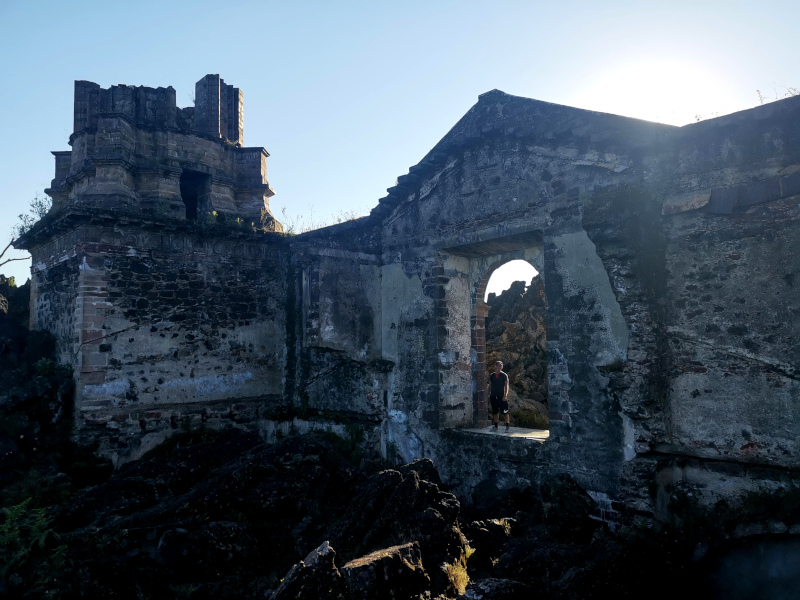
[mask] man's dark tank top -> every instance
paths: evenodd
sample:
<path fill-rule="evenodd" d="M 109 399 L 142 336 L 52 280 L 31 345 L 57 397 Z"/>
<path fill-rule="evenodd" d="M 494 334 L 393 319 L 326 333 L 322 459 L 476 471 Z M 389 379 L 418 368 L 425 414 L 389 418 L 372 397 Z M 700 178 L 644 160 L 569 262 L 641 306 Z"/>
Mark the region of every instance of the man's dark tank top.
<path fill-rule="evenodd" d="M 505 383 L 508 379 L 508 375 L 504 372 L 501 371 L 499 374 L 493 372 L 490 376 L 491 390 L 491 396 L 497 396 L 501 398 L 504 396 L 505 390 Z"/>

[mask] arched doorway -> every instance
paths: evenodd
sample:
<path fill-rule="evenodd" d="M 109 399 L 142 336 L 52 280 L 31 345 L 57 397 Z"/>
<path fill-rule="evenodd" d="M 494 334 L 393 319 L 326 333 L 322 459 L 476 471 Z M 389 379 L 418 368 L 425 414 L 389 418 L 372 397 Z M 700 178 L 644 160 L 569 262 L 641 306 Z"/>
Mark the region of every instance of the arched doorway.
<path fill-rule="evenodd" d="M 491 419 L 486 391 L 488 376 L 497 360 L 502 361 L 510 379 L 509 404 L 512 427 L 528 429 L 549 429 L 548 396 L 544 282 L 530 260 L 506 258 L 491 265 L 480 278 L 474 295 L 475 303 L 472 321 L 472 339 L 475 362 L 473 374 L 477 425 L 487 424 Z"/>

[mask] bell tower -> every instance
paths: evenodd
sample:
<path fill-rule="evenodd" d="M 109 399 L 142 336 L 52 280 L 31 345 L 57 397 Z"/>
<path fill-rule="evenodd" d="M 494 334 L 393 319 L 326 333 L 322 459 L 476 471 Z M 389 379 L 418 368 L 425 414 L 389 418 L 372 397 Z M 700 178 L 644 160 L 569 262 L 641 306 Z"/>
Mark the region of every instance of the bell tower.
<path fill-rule="evenodd" d="M 243 93 L 216 75 L 207 75 L 196 84 L 196 106 L 179 109 L 174 89 L 116 85 L 106 89 L 87 81 L 75 81 L 74 129 L 69 139 L 71 151 L 55 152 L 55 177 L 46 192 L 53 198 L 53 210 L 16 242 L 33 254 L 31 327 L 54 332 L 61 362 L 74 366 L 76 381 L 76 424 L 79 437 L 99 443 L 100 451 L 120 463 L 135 458 L 168 435 L 179 421 L 227 419 L 233 411 L 244 424 L 264 402 L 281 397 L 286 327 L 284 306 L 287 254 L 282 227 L 270 212 L 269 199 L 275 194 L 267 181 L 267 150 L 243 145 Z"/>

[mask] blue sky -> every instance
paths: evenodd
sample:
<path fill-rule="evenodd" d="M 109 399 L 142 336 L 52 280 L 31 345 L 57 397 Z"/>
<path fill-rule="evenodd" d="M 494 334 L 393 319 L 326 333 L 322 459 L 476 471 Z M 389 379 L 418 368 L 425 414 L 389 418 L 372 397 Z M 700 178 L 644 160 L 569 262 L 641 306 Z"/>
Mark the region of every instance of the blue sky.
<path fill-rule="evenodd" d="M 800 1 L 664 1 L 458 2 L 447 1 L 359 2 L 151 2 L 63 2 L 0 0 L 0 58 L 4 82 L 0 102 L 4 133 L 0 154 L 0 233 L 9 231 L 32 197 L 47 187 L 53 175 L 52 150 L 65 150 L 72 125 L 73 80 L 87 79 L 105 86 L 120 84 L 175 87 L 179 105 L 190 105 L 195 80 L 214 72 L 245 92 L 245 145 L 264 146 L 270 151 L 269 180 L 277 193 L 270 206 L 280 219 L 283 209 L 291 219 L 320 221 L 342 212 L 367 212 L 394 182 L 422 157 L 476 101 L 479 94 L 495 88 L 514 94 L 568 105 L 676 124 L 752 107 L 760 102 L 756 90 L 773 99 L 800 85 L 800 43 L 794 29 L 800 20 Z M 20 261 L 0 269 L 24 281 L 29 265 Z"/>

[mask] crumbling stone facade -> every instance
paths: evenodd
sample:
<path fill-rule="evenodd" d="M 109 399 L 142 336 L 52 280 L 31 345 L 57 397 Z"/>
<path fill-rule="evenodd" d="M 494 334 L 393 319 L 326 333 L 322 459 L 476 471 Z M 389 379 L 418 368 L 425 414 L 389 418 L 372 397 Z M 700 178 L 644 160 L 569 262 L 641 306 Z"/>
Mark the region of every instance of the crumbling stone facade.
<path fill-rule="evenodd" d="M 75 365 L 78 382 L 76 422 L 80 436 L 99 439 L 101 451 L 128 461 L 183 422 L 258 428 L 267 438 L 315 427 L 330 427 L 391 459 L 433 458 L 449 484 L 463 491 L 537 484 L 545 472 L 568 472 L 597 499 L 603 518 L 620 521 L 669 517 L 669 500 L 675 488 L 689 489 L 706 504 L 748 489 L 774 489 L 797 479 L 797 369 L 800 173 L 800 97 L 680 128 L 488 92 L 419 164 L 411 168 L 365 218 L 305 234 L 285 237 L 269 213 L 265 150 L 241 147 L 241 93 L 209 75 L 199 83 L 195 109 L 174 109 L 174 91 L 118 86 L 105 91 L 85 82 L 76 83 L 76 124 L 71 153 L 57 153 L 53 211 L 21 241 L 34 255 L 32 325 L 57 333 L 62 359 Z M 485 287 L 493 270 L 512 259 L 528 260 L 539 272 L 544 286 L 550 435 L 546 442 L 484 436 L 469 430 L 485 424 Z"/>
<path fill-rule="evenodd" d="M 75 117 L 70 152 L 56 152 L 56 176 L 47 192 L 53 199 L 52 218 L 45 219 L 25 240 L 33 255 L 31 327 L 50 330 L 58 337 L 60 361 L 74 366 L 78 393 L 76 420 L 81 437 L 99 442 L 100 451 L 119 461 L 133 459 L 164 439 L 175 428 L 192 426 L 192 421 L 252 420 L 262 402 L 281 397 L 284 360 L 286 254 L 282 237 L 256 235 L 253 229 L 281 230 L 269 211 L 268 198 L 274 194 L 266 179 L 266 149 L 242 146 L 242 92 L 210 74 L 196 84 L 196 107 L 177 109 L 174 89 L 116 86 L 104 90 L 92 82 L 75 82 Z"/>

